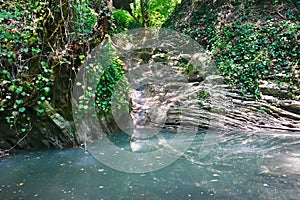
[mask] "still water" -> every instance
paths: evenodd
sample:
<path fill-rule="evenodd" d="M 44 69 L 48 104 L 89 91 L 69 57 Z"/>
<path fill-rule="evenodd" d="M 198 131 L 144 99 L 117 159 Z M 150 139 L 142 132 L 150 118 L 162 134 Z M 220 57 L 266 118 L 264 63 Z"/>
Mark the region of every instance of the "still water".
<path fill-rule="evenodd" d="M 286 199 L 293 200 L 300 199 L 300 133 L 246 133 L 224 133 L 219 135 L 216 143 L 205 158 L 198 155 L 203 141 L 203 134 L 198 133 L 191 146 L 183 155 L 170 165 L 157 171 L 146 173 L 126 173 L 115 170 L 104 165 L 87 152 L 81 149 L 48 150 L 29 152 L 19 152 L 0 160 L 0 199 L 41 199 L 45 200 L 62 199 L 90 200 L 103 199 L 145 199 L 149 200 L 162 199 L 166 200 L 199 199 L 231 199 Z M 117 145 L 130 149 L 128 137 L 121 135 L 109 138 Z"/>

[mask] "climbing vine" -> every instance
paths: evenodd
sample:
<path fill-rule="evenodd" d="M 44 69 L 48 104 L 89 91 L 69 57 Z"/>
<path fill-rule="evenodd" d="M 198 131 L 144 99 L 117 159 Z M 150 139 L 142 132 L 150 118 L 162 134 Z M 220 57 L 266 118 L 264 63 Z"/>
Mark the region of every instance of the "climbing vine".
<path fill-rule="evenodd" d="M 93 10 L 89 8 L 86 1 L 73 1 L 66 3 L 62 1 L 25 1 L 21 0 L 5 1 L 0 0 L 0 84 L 1 88 L 0 95 L 0 117 L 4 119 L 13 128 L 20 137 L 32 128 L 32 117 L 36 115 L 41 116 L 45 116 L 45 104 L 50 103 L 54 106 L 61 109 L 70 110 L 70 101 L 67 96 L 73 84 L 72 80 L 76 73 L 87 52 L 94 46 L 97 45 L 93 28 L 97 19 L 97 15 Z"/>
<path fill-rule="evenodd" d="M 48 58 L 42 56 L 43 46 L 42 33 L 43 17 L 45 14 L 44 7 L 47 7 L 48 2 L 37 1 L 32 3 L 19 1 L 9 1 L 7 2 L 2 2 L 0 6 L 0 58 L 0 78 L 1 91 L 0 98 L 1 112 L 5 112 L 5 118 L 11 127 L 18 128 L 18 132 L 26 132 L 30 127 L 30 118 L 27 114 L 33 106 L 33 103 L 37 105 L 38 112 L 41 113 L 43 108 L 38 106 L 44 101 L 51 100 L 50 94 L 52 82 L 51 77 L 52 70 L 47 61 Z"/>
<path fill-rule="evenodd" d="M 260 81 L 263 80 L 300 87 L 299 79 L 300 75 L 299 64 L 299 25 L 300 15 L 298 1 L 291 0 L 269 1 L 257 1 L 253 0 L 249 1 L 242 0 L 226 1 L 194 1 L 188 0 L 189 4 L 178 5 L 176 12 L 178 12 L 174 18 L 170 18 L 164 25 L 191 36 L 208 50 L 212 52 L 215 63 L 219 69 L 220 73 L 225 77 L 225 82 L 232 86 L 232 89 L 236 90 L 243 95 L 251 95 L 255 98 L 260 98 L 261 92 L 259 89 Z M 294 98 L 292 95 L 287 98 Z M 189 5 L 191 7 L 181 7 Z"/>

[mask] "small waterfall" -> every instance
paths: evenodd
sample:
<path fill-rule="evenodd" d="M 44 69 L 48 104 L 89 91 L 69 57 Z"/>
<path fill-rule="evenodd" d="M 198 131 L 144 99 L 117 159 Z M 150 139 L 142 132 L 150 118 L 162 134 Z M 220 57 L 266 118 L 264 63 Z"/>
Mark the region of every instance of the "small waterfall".
<path fill-rule="evenodd" d="M 155 121 L 159 119 L 159 117 L 155 117 L 158 113 L 154 110 L 157 105 L 153 105 L 154 102 L 151 96 L 146 94 L 148 89 L 148 85 L 143 85 L 137 89 L 132 89 L 131 93 L 132 97 L 132 109 L 130 113 L 130 118 L 131 116 L 133 126 L 130 145 L 133 152 L 139 152 L 152 151 L 158 149 L 159 147 L 153 138 L 158 132 L 161 127 L 155 127 Z"/>

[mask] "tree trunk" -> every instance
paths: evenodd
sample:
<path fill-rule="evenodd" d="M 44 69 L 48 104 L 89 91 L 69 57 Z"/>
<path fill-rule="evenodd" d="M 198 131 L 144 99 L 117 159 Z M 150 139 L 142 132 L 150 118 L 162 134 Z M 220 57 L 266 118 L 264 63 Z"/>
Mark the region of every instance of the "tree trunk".
<path fill-rule="evenodd" d="M 142 17 L 142 25 L 143 27 L 147 27 L 149 26 L 149 22 L 148 9 L 149 4 L 148 0 L 140 0 L 140 4 Z"/>

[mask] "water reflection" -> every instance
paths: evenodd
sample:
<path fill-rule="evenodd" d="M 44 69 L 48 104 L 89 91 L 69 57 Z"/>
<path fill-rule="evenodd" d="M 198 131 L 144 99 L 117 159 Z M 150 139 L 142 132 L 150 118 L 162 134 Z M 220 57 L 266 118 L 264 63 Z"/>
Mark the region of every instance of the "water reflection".
<path fill-rule="evenodd" d="M 80 149 L 52 150 L 45 151 L 17 153 L 0 161 L 0 199 L 106 199 L 223 199 L 300 199 L 300 162 L 300 138 L 298 133 L 289 135 L 279 134 L 252 134 L 228 133 L 220 135 L 218 142 L 207 156 L 202 159 L 200 149 L 203 139 L 203 134 L 199 133 L 188 151 L 175 162 L 167 167 L 154 172 L 142 174 L 133 174 L 116 171 L 100 163 L 89 154 Z M 124 136 L 116 136 L 110 138 L 118 145 L 130 151 L 130 140 Z"/>

